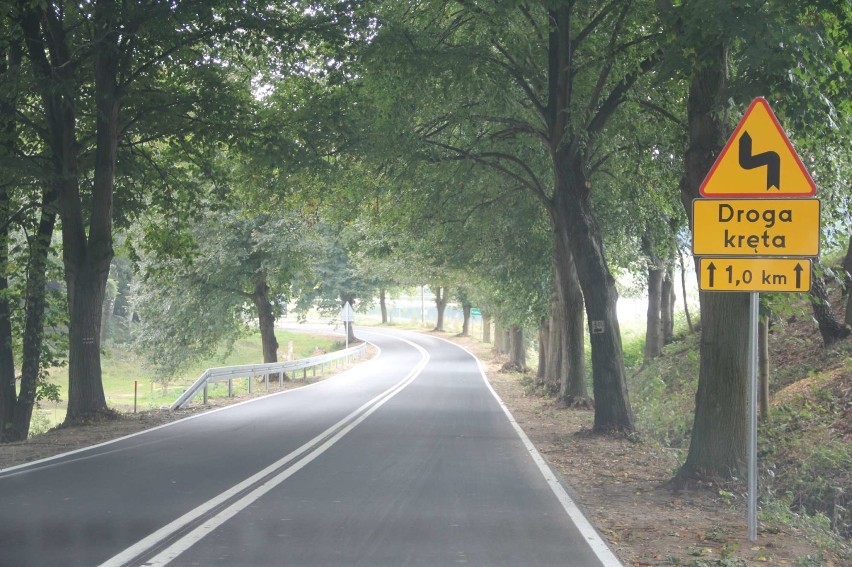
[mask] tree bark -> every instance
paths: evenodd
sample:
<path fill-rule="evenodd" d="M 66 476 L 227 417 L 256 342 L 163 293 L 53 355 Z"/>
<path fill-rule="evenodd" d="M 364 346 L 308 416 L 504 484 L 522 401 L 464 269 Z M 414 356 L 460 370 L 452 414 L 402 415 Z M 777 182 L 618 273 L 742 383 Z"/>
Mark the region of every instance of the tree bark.
<path fill-rule="evenodd" d="M 36 400 L 39 382 L 41 378 L 42 349 L 44 333 L 44 322 L 47 303 L 46 292 L 46 270 L 56 218 L 50 207 L 55 196 L 54 192 L 48 192 L 43 198 L 39 225 L 35 236 L 30 245 L 30 255 L 27 271 L 25 323 L 23 337 L 23 349 L 20 390 L 15 408 L 12 430 L 19 441 L 28 438 L 32 415 Z"/>
<path fill-rule="evenodd" d="M 663 344 L 667 345 L 672 343 L 674 339 L 674 314 L 676 299 L 676 295 L 674 289 L 674 272 L 673 268 L 669 267 L 663 280 L 661 298 L 662 302 L 661 309 L 661 323 L 663 339 Z"/>
<path fill-rule="evenodd" d="M 523 329 L 518 325 L 511 325 L 508 330 L 509 336 L 509 362 L 503 367 L 520 372 L 524 372 L 527 370 L 526 363 L 526 344 L 524 338 Z"/>
<path fill-rule="evenodd" d="M 850 236 L 849 242 L 846 255 L 843 262 L 843 267 L 845 272 L 845 276 L 844 280 L 845 286 L 844 290 L 847 298 L 844 323 L 848 326 L 852 326 L 852 235 Z"/>
<path fill-rule="evenodd" d="M 491 315 L 483 313 L 483 334 L 482 338 L 483 342 L 487 343 L 491 343 L 491 333 L 492 319 Z"/>
<path fill-rule="evenodd" d="M 385 288 L 380 288 L 380 307 L 382 324 L 384 325 L 388 323 L 388 312 L 386 300 L 386 292 Z"/>
<path fill-rule="evenodd" d="M 830 299 L 823 279 L 814 274 L 809 295 L 813 313 L 818 325 L 819 330 L 825 347 L 829 347 L 852 334 L 850 327 L 837 321 L 832 312 L 831 307 Z M 814 268 L 816 268 L 818 262 L 814 262 Z"/>
<path fill-rule="evenodd" d="M 470 336 L 470 329 L 471 311 L 472 307 L 470 303 L 466 302 L 462 302 L 463 318 L 463 326 L 461 336 L 466 337 Z"/>
<path fill-rule="evenodd" d="M 543 383 L 547 385 L 548 389 L 558 393 L 562 381 L 561 368 L 562 344 L 561 335 L 563 331 L 564 323 L 561 317 L 562 306 L 559 302 L 558 296 L 558 292 L 556 288 L 557 282 L 554 280 L 554 286 L 551 297 L 551 306 L 549 319 L 547 323 L 547 342 L 545 346 L 545 361 L 544 374 L 542 378 Z"/>
<path fill-rule="evenodd" d="M 710 475 L 728 478 L 745 473 L 747 442 L 747 414 L 749 298 L 747 293 L 704 293 L 700 296 L 702 329 L 700 348 L 700 366 L 695 415 L 687 458 L 677 475 L 682 480 Z M 690 84 L 687 105 L 689 144 L 685 156 L 685 171 L 680 183 L 681 199 L 692 229 L 692 200 L 700 196 L 699 187 L 723 146 L 726 128 L 721 113 L 725 102 L 727 48 L 720 44 L 705 47 Z"/>
<path fill-rule="evenodd" d="M 662 314 L 664 301 L 663 296 L 663 283 L 665 271 L 664 263 L 657 252 L 655 242 L 650 232 L 646 231 L 642 237 L 642 250 L 648 261 L 648 282 L 647 286 L 648 298 L 646 317 L 646 331 L 643 363 L 645 364 L 660 356 L 664 342 Z"/>
<path fill-rule="evenodd" d="M 0 230 L 0 442 L 6 442 L 12 425 L 17 393 L 16 376 L 13 345 L 13 335 L 11 317 L 11 308 L 8 295 L 9 285 L 7 271 L 9 264 L 9 222 L 11 214 L 8 191 L 9 186 L 4 184 L 0 186 L 0 222 L 2 226 Z"/>
<path fill-rule="evenodd" d="M 556 221 L 570 248 L 575 264 L 584 299 L 591 340 L 593 389 L 595 404 L 594 431 L 603 433 L 616 432 L 629 433 L 635 431 L 634 418 L 628 397 L 620 330 L 616 308 L 618 296 L 613 278 L 606 263 L 600 232 L 591 209 L 589 182 L 582 178 L 582 165 L 578 159 L 569 160 L 567 155 L 557 161 Z"/>
<path fill-rule="evenodd" d="M 550 319 L 542 319 L 539 327 L 538 340 L 538 363 L 536 375 L 539 382 L 543 385 L 548 385 L 547 380 L 547 361 L 550 339 Z"/>
<path fill-rule="evenodd" d="M 100 331 L 102 303 L 112 255 L 112 206 L 118 138 L 120 103 L 118 84 L 118 33 L 113 3 L 102 1 L 95 4 L 93 21 L 94 35 L 93 41 L 95 122 L 96 134 L 92 193 L 86 213 L 79 186 L 77 128 L 75 61 L 67 44 L 64 25 L 51 10 L 41 11 L 34 6 L 21 6 L 19 22 L 40 88 L 47 124 L 47 139 L 59 188 L 58 203 L 62 222 L 63 254 L 69 309 L 69 384 L 66 423 L 82 421 L 109 413 L 103 392 L 100 361 Z"/>
<path fill-rule="evenodd" d="M 727 478 L 735 477 L 744 478 L 747 462 L 748 355 L 749 347 L 749 295 L 742 293 L 703 293 L 701 313 L 702 325 L 699 380 L 696 398 L 696 411 L 687 458 L 679 473 L 680 478 L 720 477 Z"/>
<path fill-rule="evenodd" d="M 9 246 L 11 230 L 12 210 L 10 192 L 12 188 L 11 180 L 3 179 L 0 183 L 0 259 L 0 442 L 6 442 L 7 432 L 12 423 L 17 393 L 13 344 L 12 311 L 9 299 Z M 7 50 L 5 46 L 0 46 L 0 77 L 20 64 L 20 48 L 15 49 L 14 42 Z M 0 132 L 10 142 L 15 139 L 16 130 L 13 112 L 5 112 L 0 117 Z M 7 97 L 4 93 L 2 102 L 13 109 L 17 107 L 14 96 Z M 12 148 L 0 147 L 1 156 L 12 152 Z"/>
<path fill-rule="evenodd" d="M 682 253 L 678 250 L 679 264 L 680 262 L 681 282 L 682 292 L 684 312 L 688 328 L 689 334 L 693 334 L 695 331 L 691 318 L 688 302 L 688 298 L 686 280 L 686 274 L 685 265 Z"/>
<path fill-rule="evenodd" d="M 663 323 L 661 315 L 663 310 L 663 291 L 664 269 L 658 260 L 652 259 L 648 269 L 648 301 L 646 317 L 646 336 L 644 352 L 644 363 L 646 364 L 661 355 L 664 340 L 663 331 Z"/>
<path fill-rule="evenodd" d="M 585 363 L 584 300 L 573 254 L 564 231 L 556 230 L 554 234 L 554 253 L 557 318 L 559 325 L 558 339 L 560 352 L 557 361 L 552 368 L 557 375 L 559 387 L 559 400 L 565 403 L 588 405 L 589 397 L 585 379 L 586 367 Z"/>
<path fill-rule="evenodd" d="M 498 319 L 494 325 L 494 340 L 495 350 L 500 354 L 506 354 L 508 349 L 507 350 L 506 333 L 503 325 Z"/>
<path fill-rule="evenodd" d="M 437 319 L 435 331 L 444 332 L 444 319 L 445 309 L 448 302 L 448 290 L 446 286 L 438 286 L 435 291 L 435 300 L 437 312 Z"/>
<path fill-rule="evenodd" d="M 263 359 L 263 363 L 271 363 L 278 362 L 278 358 L 277 354 L 279 346 L 275 333 L 275 318 L 272 304 L 269 297 L 269 287 L 265 276 L 256 276 L 254 283 L 254 288 L 251 298 L 255 305 L 257 312 L 262 343 Z"/>

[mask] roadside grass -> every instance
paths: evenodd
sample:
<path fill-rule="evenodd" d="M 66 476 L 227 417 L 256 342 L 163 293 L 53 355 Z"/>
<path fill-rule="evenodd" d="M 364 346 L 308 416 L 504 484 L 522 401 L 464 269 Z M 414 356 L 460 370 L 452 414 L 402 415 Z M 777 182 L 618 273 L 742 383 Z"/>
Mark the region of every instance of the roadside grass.
<path fill-rule="evenodd" d="M 101 360 L 103 384 L 108 406 L 123 413 L 132 412 L 134 408 L 134 383 L 136 383 L 136 406 L 139 411 L 154 409 L 171 404 L 206 368 L 261 363 L 263 357 L 259 332 L 237 340 L 231 350 L 223 350 L 215 355 L 198 361 L 174 380 L 163 382 L 150 370 L 146 369 L 142 360 L 123 345 L 113 345 L 103 353 Z M 280 329 L 275 331 L 279 344 L 279 361 L 287 358 L 292 343 L 293 359 L 311 357 L 319 350 L 329 352 L 343 348 L 341 340 L 325 335 L 285 331 Z M 50 370 L 50 381 L 59 387 L 60 402 L 42 401 L 34 412 L 30 435 L 43 433 L 63 421 L 66 413 L 68 373 L 67 366 Z M 208 393 L 211 398 L 228 396 L 227 383 L 211 384 Z M 248 386 L 246 379 L 234 380 L 234 394 L 247 392 Z"/>

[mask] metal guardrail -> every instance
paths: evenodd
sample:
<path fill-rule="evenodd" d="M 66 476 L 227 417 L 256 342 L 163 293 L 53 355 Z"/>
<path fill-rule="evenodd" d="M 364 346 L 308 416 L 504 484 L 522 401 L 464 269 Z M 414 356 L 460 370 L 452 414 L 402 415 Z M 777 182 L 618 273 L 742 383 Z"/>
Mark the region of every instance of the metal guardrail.
<path fill-rule="evenodd" d="M 210 382 L 228 382 L 229 398 L 233 394 L 233 379 L 243 377 L 249 378 L 248 382 L 249 393 L 252 392 L 252 377 L 264 376 L 265 387 L 268 391 L 270 375 L 278 374 L 279 386 L 283 384 L 284 377 L 289 373 L 293 375 L 295 371 L 303 370 L 303 378 L 307 378 L 307 370 L 312 367 L 316 376 L 316 367 L 334 363 L 344 359 L 348 362 L 352 358 L 361 358 L 366 351 L 366 342 L 359 345 L 346 349 L 322 355 L 292 361 L 264 364 L 232 366 L 207 369 L 169 408 L 173 410 L 184 408 L 199 392 L 203 391 L 205 406 L 207 402 L 207 387 Z"/>

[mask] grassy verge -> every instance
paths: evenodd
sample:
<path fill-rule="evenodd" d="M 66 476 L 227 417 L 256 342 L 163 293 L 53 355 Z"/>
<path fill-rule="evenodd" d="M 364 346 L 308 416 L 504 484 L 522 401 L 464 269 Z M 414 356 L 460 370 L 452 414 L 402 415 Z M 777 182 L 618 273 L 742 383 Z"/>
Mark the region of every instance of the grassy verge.
<path fill-rule="evenodd" d="M 263 358 L 259 333 L 239 339 L 231 350 L 199 361 L 174 380 L 164 384 L 149 370 L 145 368 L 142 360 L 126 348 L 119 345 L 114 346 L 102 355 L 102 379 L 108 405 L 119 411 L 132 413 L 134 406 L 134 388 L 136 388 L 136 406 L 138 410 L 154 409 L 171 404 L 206 368 L 260 363 Z M 280 345 L 279 359 L 285 359 L 291 342 L 294 359 L 313 356 L 318 349 L 327 352 L 342 348 L 342 343 L 337 339 L 328 336 L 277 330 L 276 334 Z M 51 373 L 50 380 L 59 386 L 60 402 L 42 402 L 34 413 L 31 429 L 31 435 L 42 433 L 64 420 L 67 395 L 68 368 L 56 368 Z M 209 391 L 210 397 L 228 396 L 227 384 L 214 384 Z M 234 384 L 236 394 L 247 390 L 247 380 L 236 380 Z"/>
<path fill-rule="evenodd" d="M 818 547 L 840 555 L 852 553 L 849 543 L 852 536 L 852 343 L 847 340 L 830 349 L 823 349 L 817 332 L 804 320 L 795 328 L 779 328 L 771 340 L 771 407 L 769 419 L 761 421 L 758 439 L 761 530 L 791 528 L 804 533 Z M 666 347 L 662 356 L 644 367 L 636 367 L 628 384 L 639 431 L 677 455 L 679 463 L 685 458 L 692 424 L 699 366 L 699 337 L 696 333 Z M 822 565 L 819 557 L 803 558 L 801 565 Z M 732 499 L 745 496 L 726 492 Z M 626 343 L 625 349 L 637 349 Z"/>

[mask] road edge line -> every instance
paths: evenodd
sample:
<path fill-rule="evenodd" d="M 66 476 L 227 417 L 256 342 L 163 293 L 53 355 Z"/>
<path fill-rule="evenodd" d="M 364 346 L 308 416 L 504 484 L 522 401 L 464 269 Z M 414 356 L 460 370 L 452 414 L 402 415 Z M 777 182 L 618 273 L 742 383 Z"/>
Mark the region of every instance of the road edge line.
<path fill-rule="evenodd" d="M 488 380 L 483 363 L 478 357 L 465 347 L 445 338 L 432 335 L 427 335 L 454 345 L 468 354 L 476 361 L 483 381 L 498 403 L 554 494 L 578 530 L 604 567 L 624 567 L 613 551 L 570 496 L 556 474 L 520 426 L 505 403 Z"/>

